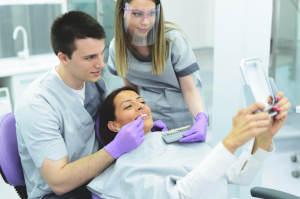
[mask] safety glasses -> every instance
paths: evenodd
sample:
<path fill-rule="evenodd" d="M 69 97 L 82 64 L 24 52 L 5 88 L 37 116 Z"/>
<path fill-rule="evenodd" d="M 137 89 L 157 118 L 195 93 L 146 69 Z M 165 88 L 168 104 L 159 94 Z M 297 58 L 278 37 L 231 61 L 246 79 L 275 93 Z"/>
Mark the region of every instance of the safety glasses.
<path fill-rule="evenodd" d="M 150 7 L 135 7 L 129 3 L 125 3 L 123 20 L 124 24 L 125 31 L 129 40 L 133 45 L 140 46 L 146 46 L 153 45 L 155 41 L 155 37 L 157 28 L 159 22 L 160 14 L 160 5 L 158 5 Z"/>
<path fill-rule="evenodd" d="M 135 10 L 130 9 L 128 8 L 124 8 L 124 11 L 132 13 L 133 17 L 144 20 L 146 17 L 149 21 L 149 19 L 155 17 L 157 13 L 160 10 L 158 9 L 153 9 L 147 13 L 143 11 L 135 9 Z"/>

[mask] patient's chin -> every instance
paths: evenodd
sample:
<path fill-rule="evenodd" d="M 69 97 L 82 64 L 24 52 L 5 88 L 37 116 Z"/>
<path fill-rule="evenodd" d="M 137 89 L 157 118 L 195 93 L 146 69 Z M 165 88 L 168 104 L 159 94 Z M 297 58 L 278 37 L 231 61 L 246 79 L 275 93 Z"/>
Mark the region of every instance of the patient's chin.
<path fill-rule="evenodd" d="M 153 125 L 153 121 L 149 122 L 151 121 L 147 122 L 145 122 L 144 125 L 144 129 L 143 127 L 144 133 L 145 136 L 146 134 L 151 132 L 151 128 L 152 130 L 154 123 Z"/>
<path fill-rule="evenodd" d="M 150 128 L 146 128 L 142 129 L 144 130 L 144 135 L 145 135 L 152 132 L 152 130 L 151 132 L 152 127 Z"/>

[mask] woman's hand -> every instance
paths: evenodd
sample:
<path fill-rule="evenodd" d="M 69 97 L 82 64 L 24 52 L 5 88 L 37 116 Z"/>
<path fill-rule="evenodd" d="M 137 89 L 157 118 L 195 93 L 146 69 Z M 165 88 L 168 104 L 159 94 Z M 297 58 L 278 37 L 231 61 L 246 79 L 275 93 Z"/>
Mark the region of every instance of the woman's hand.
<path fill-rule="evenodd" d="M 233 126 L 231 131 L 227 137 L 222 141 L 224 146 L 233 154 L 237 148 L 243 145 L 250 140 L 255 137 L 267 131 L 270 124 L 269 114 L 265 112 L 260 112 L 255 114 L 254 114 L 257 110 L 261 110 L 262 111 L 265 109 L 265 105 L 261 103 L 257 102 L 255 102 L 246 109 L 240 109 L 237 114 L 233 117 Z"/>
<path fill-rule="evenodd" d="M 271 123 L 268 129 L 268 133 L 272 136 L 276 135 L 276 134 L 280 129 L 283 125 L 286 120 L 288 114 L 288 110 L 291 106 L 291 103 L 289 102 L 287 97 L 283 97 L 283 93 L 282 92 L 278 92 L 275 100 L 279 102 L 273 108 L 273 110 L 276 110 L 280 113 L 274 117 L 271 121 Z"/>
<path fill-rule="evenodd" d="M 279 114 L 272 118 L 270 118 L 270 123 L 268 127 L 267 131 L 257 136 L 256 139 L 258 148 L 261 148 L 265 150 L 269 150 L 268 149 L 273 137 L 274 137 L 283 125 L 286 120 L 288 114 L 288 110 L 291 106 L 291 103 L 288 102 L 288 98 L 284 97 L 282 92 L 278 92 L 275 100 L 279 102 L 273 107 L 273 110 L 277 110 L 279 113 Z M 254 150 L 253 153 L 255 152 Z"/>
<path fill-rule="evenodd" d="M 196 122 L 188 132 L 182 135 L 184 137 L 180 139 L 179 142 L 194 142 L 205 141 L 206 139 L 207 129 L 208 119 L 205 113 L 201 112 L 199 113 L 198 113 L 195 120 L 196 120 Z"/>

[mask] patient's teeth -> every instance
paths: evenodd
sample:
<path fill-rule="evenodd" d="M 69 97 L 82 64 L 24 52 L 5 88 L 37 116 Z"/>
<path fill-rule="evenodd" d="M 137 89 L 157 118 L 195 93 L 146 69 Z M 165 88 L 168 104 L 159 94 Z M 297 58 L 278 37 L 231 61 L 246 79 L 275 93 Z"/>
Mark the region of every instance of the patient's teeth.
<path fill-rule="evenodd" d="M 147 114 L 141 114 L 141 117 L 143 117 L 147 116 Z"/>

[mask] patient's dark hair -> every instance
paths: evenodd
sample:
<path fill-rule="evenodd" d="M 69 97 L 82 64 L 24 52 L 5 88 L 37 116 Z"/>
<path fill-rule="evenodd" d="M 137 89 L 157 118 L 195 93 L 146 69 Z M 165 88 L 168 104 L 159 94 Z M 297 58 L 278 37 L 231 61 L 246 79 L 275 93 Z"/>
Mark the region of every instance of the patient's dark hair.
<path fill-rule="evenodd" d="M 138 92 L 134 89 L 130 87 L 126 86 L 115 90 L 108 95 L 103 102 L 100 109 L 100 113 L 99 130 L 100 137 L 104 144 L 106 145 L 112 141 L 115 137 L 117 134 L 117 132 L 111 131 L 108 127 L 108 122 L 110 121 L 114 121 L 116 120 L 115 111 L 115 107 L 114 100 L 117 94 L 118 95 L 120 92 L 125 91 L 133 91 L 137 93 L 138 95 Z"/>
<path fill-rule="evenodd" d="M 51 29 L 50 37 L 51 43 L 53 50 L 56 55 L 60 52 L 67 55 L 69 59 L 72 59 L 72 54 L 77 48 L 75 44 L 75 40 L 77 39 L 92 38 L 100 40 L 106 38 L 106 34 L 103 27 L 99 23 L 98 21 L 88 14 L 84 12 L 76 10 L 77 11 L 71 11 L 57 17 L 52 24 Z"/>

